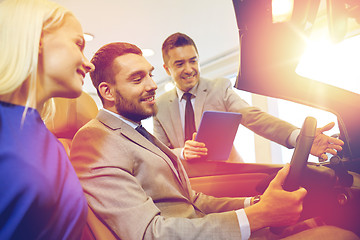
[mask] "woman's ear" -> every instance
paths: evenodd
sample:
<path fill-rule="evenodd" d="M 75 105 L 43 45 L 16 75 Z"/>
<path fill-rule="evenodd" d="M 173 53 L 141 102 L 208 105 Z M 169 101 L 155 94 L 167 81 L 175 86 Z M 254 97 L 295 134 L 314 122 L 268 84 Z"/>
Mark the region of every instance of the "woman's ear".
<path fill-rule="evenodd" d="M 110 102 L 115 102 L 114 90 L 112 89 L 113 87 L 112 85 L 106 82 L 101 82 L 98 87 L 99 92 L 103 99 Z"/>
<path fill-rule="evenodd" d="M 42 54 L 43 50 L 43 33 L 41 33 L 39 44 L 39 54 L 38 52 L 39 55 Z"/>

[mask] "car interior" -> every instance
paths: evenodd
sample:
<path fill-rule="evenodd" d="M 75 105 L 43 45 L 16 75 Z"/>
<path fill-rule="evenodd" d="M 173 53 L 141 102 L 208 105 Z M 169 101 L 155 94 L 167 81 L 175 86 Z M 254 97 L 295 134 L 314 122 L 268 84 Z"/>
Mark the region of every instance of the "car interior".
<path fill-rule="evenodd" d="M 262 95 L 283 99 L 328 111 L 336 115 L 339 127 L 338 137 L 345 142 L 342 152 L 323 163 L 315 163 L 307 162 L 317 123 L 311 116 L 306 118 L 301 129 L 301 133 L 291 160 L 292 169 L 286 183 L 287 189 L 292 190 L 302 185 L 309 191 L 304 201 L 304 209 L 301 219 L 307 219 L 313 217 L 321 217 L 325 223 L 353 231 L 360 237 L 360 129 L 358 125 L 360 119 L 359 110 L 360 94 L 298 75 L 295 71 L 306 44 L 303 36 L 309 35 L 316 16 L 320 0 L 295 0 L 291 19 L 285 22 L 273 22 L 271 1 L 263 0 L 233 0 L 233 4 L 239 32 L 241 63 L 235 86 L 238 89 Z M 194 190 L 218 197 L 254 196 L 264 192 L 268 184 L 284 164 L 248 163 L 229 163 L 214 161 L 194 161 L 192 162 L 183 162 Z M 64 146 L 68 154 L 70 153 L 71 140 L 80 127 L 96 116 L 98 109 L 93 99 L 84 91 L 78 99 L 55 99 L 56 111 L 54 121 L 45 123 Z M 331 35 L 334 41 L 340 42 L 347 37 L 342 27 L 346 18 L 355 18 L 360 23 L 360 0 L 328 0 L 327 4 Z M 96 215 L 89 206 L 87 230 L 83 239 L 116 239 Z"/>
<path fill-rule="evenodd" d="M 320 1 L 310 0 L 293 2 L 293 9 L 289 21 L 275 22 L 271 9 L 271 1 L 247 1 L 233 0 L 239 30 L 241 54 L 241 64 L 236 84 L 236 88 L 254 93 L 299 103 L 328 111 L 336 115 L 339 126 L 339 132 L 338 136 L 345 144 L 342 151 L 336 156 L 332 156 L 330 161 L 315 164 L 307 163 L 307 155 L 301 162 L 306 166 L 299 174 L 299 184 L 307 188 L 309 192 L 304 202 L 303 218 L 321 216 L 327 224 L 331 224 L 351 230 L 359 235 L 359 218 L 360 214 L 359 197 L 360 152 L 358 147 L 360 143 L 359 116 L 354 114 L 359 107 L 359 94 L 355 92 L 301 76 L 296 72 L 296 68 L 305 49 L 307 39 L 314 29 L 316 16 L 318 12 Z M 326 5 L 329 35 L 335 44 L 359 34 L 355 31 L 349 31 L 346 24 L 353 19 L 357 28 L 360 21 L 360 14 L 359 1 L 337 1 L 327 0 Z M 290 165 L 298 163 L 295 156 L 301 147 L 299 139 Z M 344 81 L 347 79 L 340 79 L 337 81 Z M 306 154 L 305 150 L 302 155 Z"/>
<path fill-rule="evenodd" d="M 63 145 L 69 157 L 70 155 L 71 142 L 76 132 L 85 124 L 92 119 L 96 117 L 98 111 L 98 107 L 92 97 L 84 91 L 79 98 L 74 99 L 60 98 L 54 98 L 55 109 L 56 109 L 55 115 L 52 119 L 45 123 L 48 128 L 58 139 Z M 98 239 L 103 240 L 107 239 L 111 240 L 116 238 L 112 233 L 95 214 L 89 206 L 88 209 L 87 223 L 83 232 L 82 239 L 87 240 Z"/>

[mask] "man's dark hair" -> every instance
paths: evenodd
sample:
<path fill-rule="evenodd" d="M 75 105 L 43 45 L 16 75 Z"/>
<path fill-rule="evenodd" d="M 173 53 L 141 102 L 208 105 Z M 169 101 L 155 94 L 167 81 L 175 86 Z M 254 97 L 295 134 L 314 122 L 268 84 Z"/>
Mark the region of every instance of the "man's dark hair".
<path fill-rule="evenodd" d="M 131 53 L 143 56 L 140 48 L 132 44 L 123 42 L 116 42 L 105 45 L 98 50 L 95 54 L 91 60 L 91 62 L 95 67 L 94 71 L 90 72 L 90 76 L 93 84 L 97 91 L 98 95 L 103 103 L 105 103 L 99 91 L 98 87 L 101 82 L 106 82 L 112 84 L 116 83 L 114 77 L 115 75 L 112 69 L 113 65 L 114 59 L 120 56 Z"/>
<path fill-rule="evenodd" d="M 164 63 L 167 64 L 169 58 L 168 54 L 169 50 L 174 48 L 186 46 L 190 45 L 194 46 L 195 49 L 198 54 L 198 52 L 197 48 L 193 40 L 188 36 L 182 33 L 178 32 L 171 35 L 165 40 L 162 46 L 162 55 Z"/>

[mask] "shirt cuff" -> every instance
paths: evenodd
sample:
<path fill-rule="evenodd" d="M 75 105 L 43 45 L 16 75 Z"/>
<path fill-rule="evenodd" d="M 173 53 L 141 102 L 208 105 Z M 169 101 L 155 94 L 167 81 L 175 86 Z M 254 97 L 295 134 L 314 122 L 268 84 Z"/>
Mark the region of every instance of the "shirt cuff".
<path fill-rule="evenodd" d="M 184 155 L 183 151 L 184 153 L 184 148 L 182 148 L 181 151 L 179 158 L 180 156 L 180 160 L 185 160 Z"/>
<path fill-rule="evenodd" d="M 290 144 L 293 147 L 297 146 L 296 145 L 296 141 L 300 133 L 300 129 L 295 129 L 291 134 L 288 139 L 289 146 Z"/>
<path fill-rule="evenodd" d="M 251 197 L 247 197 L 246 199 L 245 197 L 244 204 L 244 208 L 249 207 L 251 204 Z"/>
<path fill-rule="evenodd" d="M 249 222 L 245 212 L 244 209 L 240 209 L 235 211 L 237 215 L 239 225 L 240 229 L 241 236 L 241 240 L 246 240 L 250 238 L 251 232 Z"/>

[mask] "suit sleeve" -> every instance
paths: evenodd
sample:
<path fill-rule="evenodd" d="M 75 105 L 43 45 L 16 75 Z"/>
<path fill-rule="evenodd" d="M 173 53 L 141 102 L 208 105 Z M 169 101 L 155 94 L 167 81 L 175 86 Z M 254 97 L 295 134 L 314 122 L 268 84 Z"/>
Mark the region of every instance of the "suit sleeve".
<path fill-rule="evenodd" d="M 143 179 L 139 172 L 142 166 L 136 166 L 137 156 L 134 151 L 139 152 L 139 147 L 132 151 L 128 144 L 136 144 L 127 139 L 122 146 L 117 135 L 104 132 L 105 130 L 90 126 L 79 131 L 74 138 L 71 150 L 71 160 L 80 180 L 89 205 L 100 219 L 121 239 L 237 239 L 241 238 L 237 217 L 235 211 L 209 214 L 205 216 L 196 218 L 176 217 L 163 214 L 149 195 L 145 192 L 144 188 L 152 188 L 146 184 L 152 184 L 162 177 L 160 172 L 154 180 Z M 180 214 L 186 214 L 189 208 L 180 202 L 175 208 Z M 166 188 L 172 180 L 165 181 L 159 188 Z M 165 195 L 172 194 L 165 191 Z M 186 201 L 185 197 L 182 201 Z M 172 202 L 166 199 L 167 202 Z"/>
<path fill-rule="evenodd" d="M 219 198 L 207 195 L 200 192 L 197 192 L 193 191 L 195 199 L 194 200 L 195 205 L 200 209 L 207 214 L 222 212 L 236 210 L 244 208 L 244 202 L 245 198 L 239 198 L 223 197 Z"/>
<path fill-rule="evenodd" d="M 297 127 L 289 123 L 271 115 L 267 113 L 256 107 L 251 106 L 247 103 L 232 89 L 230 81 L 226 79 L 217 82 L 218 86 L 214 86 L 221 89 L 222 95 L 226 106 L 226 110 L 230 112 L 237 112 L 242 114 L 242 119 L 241 124 L 248 128 L 257 134 L 270 140 L 278 143 L 289 148 L 292 148 L 287 141 L 290 135 Z"/>

